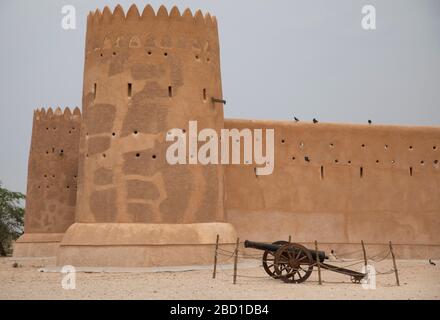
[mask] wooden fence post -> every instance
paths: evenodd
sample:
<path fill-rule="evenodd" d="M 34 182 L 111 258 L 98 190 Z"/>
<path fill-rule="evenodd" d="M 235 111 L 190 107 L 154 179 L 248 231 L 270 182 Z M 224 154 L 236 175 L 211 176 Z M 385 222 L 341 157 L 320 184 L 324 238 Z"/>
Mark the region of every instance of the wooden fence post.
<path fill-rule="evenodd" d="M 318 267 L 318 271 L 319 285 L 322 285 L 321 274 L 321 270 L 319 258 L 318 251 L 318 243 L 315 239 L 315 246 L 316 262 Z"/>
<path fill-rule="evenodd" d="M 217 263 L 218 255 L 219 240 L 219 236 L 217 233 L 216 242 L 215 253 L 214 260 L 213 277 L 214 280 L 216 276 Z"/>
<path fill-rule="evenodd" d="M 365 267 L 365 272 L 367 272 L 367 267 L 368 263 L 366 251 L 365 245 L 363 240 L 361 240 L 361 243 L 363 252 Z"/>
<path fill-rule="evenodd" d="M 392 243 L 390 240 L 389 245 L 391 254 L 393 261 L 393 263 L 395 274 L 397 286 L 400 286 L 399 275 L 398 276 L 398 271 L 396 263 L 395 256 L 393 250 Z"/>
<path fill-rule="evenodd" d="M 238 255 L 239 239 L 238 237 L 237 239 L 236 246 L 234 254 L 235 254 L 234 261 L 234 271 L 233 280 L 233 284 L 236 284 L 237 272 Z"/>

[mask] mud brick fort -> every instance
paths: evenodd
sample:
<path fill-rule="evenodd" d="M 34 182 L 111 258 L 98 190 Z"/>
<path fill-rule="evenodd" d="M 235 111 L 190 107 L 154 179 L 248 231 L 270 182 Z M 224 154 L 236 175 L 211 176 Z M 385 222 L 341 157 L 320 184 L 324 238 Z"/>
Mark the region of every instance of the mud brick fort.
<path fill-rule="evenodd" d="M 34 112 L 32 138 L 29 159 L 25 227 L 24 235 L 16 242 L 14 256 L 57 256 L 58 265 L 129 267 L 212 263 L 213 247 L 218 233 L 222 244 L 233 244 L 237 238 L 271 242 L 292 236 L 292 241 L 307 244 L 317 239 L 325 249 L 346 250 L 363 240 L 371 246 L 383 246 L 392 240 L 399 258 L 440 257 L 440 128 L 341 124 L 224 119 L 223 104 L 213 102 L 212 98 L 223 99 L 220 66 L 220 55 L 217 20 L 208 14 L 186 10 L 182 13 L 174 6 L 169 13 L 163 5 L 156 13 L 149 5 L 140 13 L 135 5 L 126 12 L 118 5 L 112 13 L 108 7 L 89 14 L 87 22 L 82 110 L 39 109 Z M 219 129 L 268 128 L 275 129 L 275 167 L 272 175 L 256 176 L 255 165 L 169 165 L 164 157 L 168 145 L 165 136 L 172 127 L 187 130 L 189 121 L 198 121 L 199 127 Z"/>

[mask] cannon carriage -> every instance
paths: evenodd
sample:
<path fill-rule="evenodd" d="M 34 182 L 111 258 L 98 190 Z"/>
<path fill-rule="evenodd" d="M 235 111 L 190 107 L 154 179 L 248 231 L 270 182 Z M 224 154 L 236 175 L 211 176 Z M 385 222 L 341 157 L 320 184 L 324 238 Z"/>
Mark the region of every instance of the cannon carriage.
<path fill-rule="evenodd" d="M 352 283 L 360 283 L 362 279 L 366 277 L 366 274 L 328 264 L 324 262 L 328 257 L 324 251 L 318 251 L 310 250 L 300 244 L 294 243 L 290 243 L 286 241 L 277 241 L 273 243 L 263 243 L 246 240 L 244 243 L 245 248 L 251 248 L 264 251 L 262 258 L 262 265 L 267 274 L 273 278 L 280 279 L 287 283 L 301 283 L 307 280 L 313 272 L 313 267 L 319 263 L 320 268 L 350 276 Z"/>

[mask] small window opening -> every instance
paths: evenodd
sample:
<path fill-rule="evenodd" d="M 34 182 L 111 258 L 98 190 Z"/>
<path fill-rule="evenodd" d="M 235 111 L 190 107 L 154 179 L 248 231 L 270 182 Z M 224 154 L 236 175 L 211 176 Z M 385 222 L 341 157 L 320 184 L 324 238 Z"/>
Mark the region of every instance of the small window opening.
<path fill-rule="evenodd" d="M 152 158 L 155 159 L 158 157 L 155 155 L 153 155 Z"/>
<path fill-rule="evenodd" d="M 127 93 L 129 98 L 133 97 L 132 96 L 132 83 L 128 83 L 128 93 Z"/>
<path fill-rule="evenodd" d="M 94 83 L 93 94 L 93 99 L 96 99 L 97 93 L 97 83 Z"/>
<path fill-rule="evenodd" d="M 413 167 L 410 167 L 409 170 L 410 176 L 413 176 Z"/>
<path fill-rule="evenodd" d="M 140 156 L 139 152 L 138 154 L 137 152 L 136 157 L 139 158 Z"/>
<path fill-rule="evenodd" d="M 322 181 L 324 178 L 324 168 L 322 165 L 320 168 L 320 174 Z"/>
<path fill-rule="evenodd" d="M 206 101 L 207 99 L 207 91 L 205 87 L 203 90 L 203 100 Z"/>
<path fill-rule="evenodd" d="M 364 172 L 363 167 L 360 167 L 360 177 L 363 178 Z"/>
<path fill-rule="evenodd" d="M 169 86 L 168 89 L 168 93 L 169 97 L 172 97 L 173 96 L 172 87 L 173 86 Z"/>

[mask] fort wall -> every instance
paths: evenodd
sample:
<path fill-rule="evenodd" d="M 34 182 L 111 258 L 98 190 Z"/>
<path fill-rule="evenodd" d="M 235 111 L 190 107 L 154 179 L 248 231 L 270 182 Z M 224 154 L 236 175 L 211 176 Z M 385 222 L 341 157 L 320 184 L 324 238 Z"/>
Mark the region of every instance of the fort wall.
<path fill-rule="evenodd" d="M 336 124 L 241 120 L 225 120 L 225 128 L 271 128 L 275 129 L 275 165 L 273 175 L 255 176 L 254 165 L 228 165 L 225 170 L 226 192 L 226 206 L 228 221 L 233 224 L 241 238 L 271 241 L 292 237 L 292 242 L 311 243 L 316 239 L 330 248 L 356 246 L 363 240 L 373 245 L 382 245 L 392 241 L 398 248 L 400 256 L 409 257 L 440 255 L 440 144 L 440 128 L 428 127 L 411 127 L 372 125 L 340 125 Z"/>

